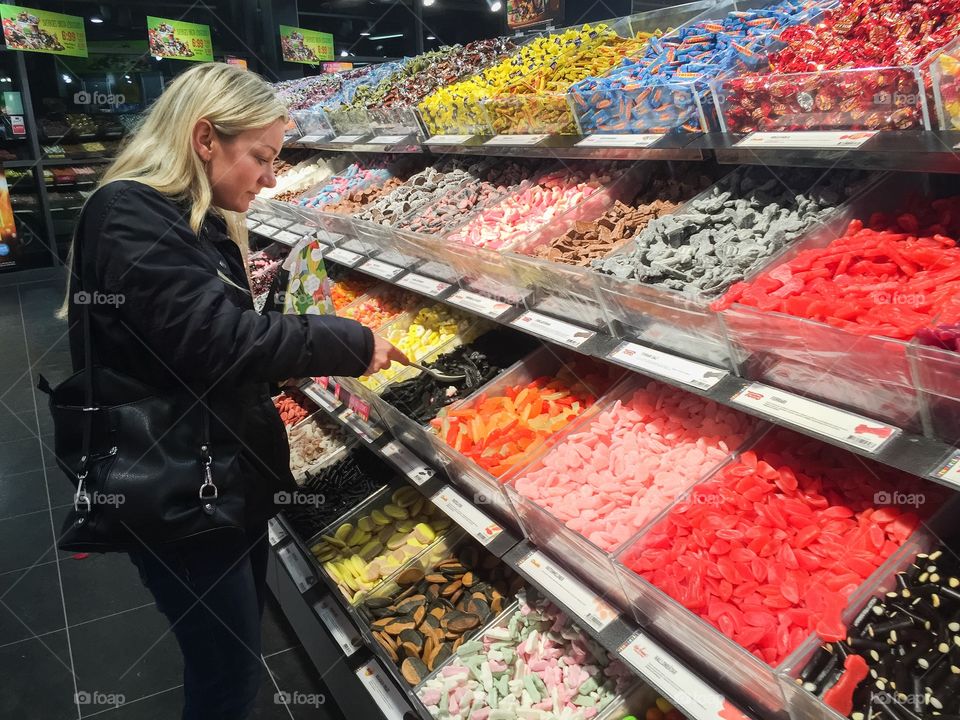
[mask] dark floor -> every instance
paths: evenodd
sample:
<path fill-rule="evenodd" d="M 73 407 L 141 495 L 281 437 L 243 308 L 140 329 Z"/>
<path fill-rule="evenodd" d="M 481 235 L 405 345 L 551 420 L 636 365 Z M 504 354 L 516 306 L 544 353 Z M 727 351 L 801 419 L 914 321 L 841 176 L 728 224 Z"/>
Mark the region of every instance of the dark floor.
<path fill-rule="evenodd" d="M 48 280 L 11 285 L 17 276 L 0 276 L 0 678 L 0 718 L 40 718 L 48 720 L 101 716 L 106 720 L 174 720 L 180 716 L 182 661 L 174 638 L 125 555 L 72 556 L 55 550 L 54 539 L 72 495 L 72 487 L 54 464 L 50 421 L 43 395 L 32 391 L 41 372 L 54 384 L 69 376 L 70 362 L 64 324 L 52 316 L 63 295 L 58 283 Z M 271 597 L 264 620 L 263 657 L 267 669 L 253 716 L 258 720 L 343 718 L 339 710 L 332 706 L 288 705 L 274 697 L 280 692 L 330 695 Z M 77 704 L 74 696 L 87 692 L 96 702 Z M 119 708 L 109 704 L 122 694 L 126 702 Z"/>

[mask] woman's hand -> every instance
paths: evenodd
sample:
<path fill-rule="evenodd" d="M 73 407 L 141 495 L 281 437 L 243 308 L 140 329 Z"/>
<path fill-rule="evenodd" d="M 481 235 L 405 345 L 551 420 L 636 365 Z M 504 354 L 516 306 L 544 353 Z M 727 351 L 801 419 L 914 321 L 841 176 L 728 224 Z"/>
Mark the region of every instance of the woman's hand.
<path fill-rule="evenodd" d="M 386 368 L 390 366 L 394 360 L 404 365 L 410 364 L 405 354 L 384 338 L 374 334 L 374 350 L 372 358 L 366 370 L 365 375 L 369 375 Z"/>

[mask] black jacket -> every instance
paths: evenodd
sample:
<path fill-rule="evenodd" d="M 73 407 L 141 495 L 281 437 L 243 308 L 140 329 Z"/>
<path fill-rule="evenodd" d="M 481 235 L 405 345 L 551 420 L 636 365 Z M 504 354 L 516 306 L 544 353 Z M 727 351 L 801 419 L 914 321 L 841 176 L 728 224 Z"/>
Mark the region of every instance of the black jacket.
<path fill-rule="evenodd" d="M 101 293 L 90 306 L 95 364 L 111 367 L 155 387 L 182 392 L 186 386 L 207 399 L 215 426 L 243 442 L 248 526 L 259 525 L 274 514 L 273 493 L 293 488 L 286 433 L 269 393 L 269 383 L 292 378 L 321 375 L 360 376 L 373 356 L 372 331 L 351 320 L 328 316 L 301 316 L 276 313 L 256 314 L 249 293 L 241 251 L 227 236 L 225 222 L 211 211 L 206 218 L 199 237 L 189 228 L 189 210 L 142 183 L 122 180 L 105 185 L 88 200 L 77 235 L 79 265 L 84 291 Z M 69 309 L 70 343 L 74 370 L 84 366 L 78 307 L 73 293 Z M 240 287 L 234 287 L 221 278 L 221 272 Z"/>

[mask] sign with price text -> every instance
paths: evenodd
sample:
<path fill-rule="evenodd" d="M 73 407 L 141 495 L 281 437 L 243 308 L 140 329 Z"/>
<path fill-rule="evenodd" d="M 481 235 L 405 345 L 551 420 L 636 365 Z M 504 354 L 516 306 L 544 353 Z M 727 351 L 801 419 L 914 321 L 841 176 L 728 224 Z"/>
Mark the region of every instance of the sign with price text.
<path fill-rule="evenodd" d="M 147 16 L 147 25 L 150 54 L 160 58 L 179 59 L 194 61 L 213 61 L 213 49 L 209 26 L 177 20 Z"/>
<path fill-rule="evenodd" d="M 69 15 L 4 4 L 0 4 L 0 19 L 2 19 L 4 39 L 7 48 L 17 50 L 39 52 L 86 58 L 88 54 L 83 18 Z"/>

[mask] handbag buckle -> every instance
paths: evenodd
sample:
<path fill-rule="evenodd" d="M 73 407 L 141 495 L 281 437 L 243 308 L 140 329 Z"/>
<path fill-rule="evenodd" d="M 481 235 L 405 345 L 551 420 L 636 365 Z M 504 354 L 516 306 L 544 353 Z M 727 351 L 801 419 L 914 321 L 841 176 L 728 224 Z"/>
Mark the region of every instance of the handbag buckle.
<path fill-rule="evenodd" d="M 78 476 L 78 485 L 74 497 L 74 510 L 84 516 L 90 513 L 92 506 L 90 498 L 86 491 L 84 486 L 87 475 L 87 471 L 82 471 Z"/>
<path fill-rule="evenodd" d="M 204 481 L 199 490 L 199 497 L 203 505 L 204 511 L 208 514 L 213 514 L 215 507 L 214 501 L 218 499 L 218 487 L 213 483 L 211 467 L 213 460 L 207 445 L 202 445 L 201 450 L 203 459 L 204 471 Z"/>

